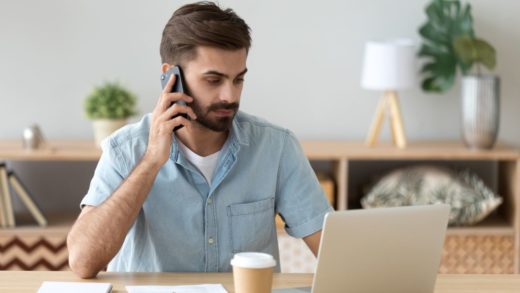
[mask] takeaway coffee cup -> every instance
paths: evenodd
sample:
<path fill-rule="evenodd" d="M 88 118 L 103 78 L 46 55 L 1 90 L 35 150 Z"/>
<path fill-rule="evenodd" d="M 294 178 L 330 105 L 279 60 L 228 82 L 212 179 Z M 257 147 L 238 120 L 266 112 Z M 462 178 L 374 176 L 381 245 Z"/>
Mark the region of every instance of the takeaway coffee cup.
<path fill-rule="evenodd" d="M 236 253 L 231 261 L 231 265 L 233 266 L 233 275 L 235 291 L 237 293 L 271 293 L 273 269 L 276 265 L 276 262 L 271 254 L 251 252 Z"/>

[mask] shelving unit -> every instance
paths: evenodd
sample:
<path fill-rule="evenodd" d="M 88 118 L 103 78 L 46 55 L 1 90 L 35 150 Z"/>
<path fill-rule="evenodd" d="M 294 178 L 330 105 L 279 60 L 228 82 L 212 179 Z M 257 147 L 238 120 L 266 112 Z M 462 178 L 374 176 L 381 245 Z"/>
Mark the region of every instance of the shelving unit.
<path fill-rule="evenodd" d="M 457 142 L 445 141 L 411 142 L 406 149 L 400 149 L 388 144 L 381 144 L 370 149 L 361 142 L 327 141 L 303 141 L 302 146 L 306 154 L 311 161 L 329 162 L 330 172 L 337 184 L 337 210 L 343 210 L 360 208 L 359 201 L 363 195 L 358 185 L 361 166 L 368 165 L 375 168 L 374 172 L 380 174 L 396 167 L 420 164 L 453 165 L 473 165 L 477 162 L 496 164 L 496 192 L 503 197 L 504 201 L 497 211 L 480 223 L 470 227 L 449 227 L 447 234 L 440 272 L 446 273 L 520 273 L 520 150 L 499 143 L 493 150 L 471 150 Z"/>
<path fill-rule="evenodd" d="M 66 236 L 73 222 L 77 216 L 72 210 L 70 214 L 50 214 L 43 211 L 48 220 L 48 227 L 37 227 L 29 214 L 16 215 L 18 225 L 14 228 L 6 228 L 0 229 L 0 270 L 61 270 L 68 269 L 68 252 L 66 246 Z M 101 154 L 101 150 L 97 148 L 92 140 L 65 140 L 47 141 L 42 148 L 35 150 L 24 150 L 20 140 L 2 140 L 0 144 L 0 161 L 71 162 L 97 161 Z"/>
<path fill-rule="evenodd" d="M 382 172 L 378 166 L 409 165 L 422 163 L 453 164 L 471 164 L 475 162 L 488 162 L 496 165 L 496 191 L 505 199 L 498 211 L 476 226 L 449 228 L 446 239 L 442 263 L 440 271 L 444 273 L 520 273 L 520 151 L 505 145 L 500 145 L 489 151 L 473 151 L 456 142 L 445 142 L 435 141 L 410 143 L 406 149 L 398 149 L 390 145 L 379 145 L 369 149 L 361 142 L 331 141 L 302 141 L 302 146 L 311 163 L 325 163 L 327 172 L 334 179 L 336 186 L 336 209 L 341 210 L 360 208 L 358 202 L 362 195 L 357 185 L 360 177 L 365 177 L 358 167 L 364 165 L 376 166 L 376 171 Z M 0 141 L 0 161 L 97 161 L 102 152 L 89 140 L 58 140 L 48 142 L 43 148 L 33 151 L 23 150 L 20 141 Z M 17 228 L 0 230 L 0 270 L 7 252 L 6 246 L 15 236 L 20 240 L 32 238 L 25 246 L 31 246 L 38 239 L 42 239 L 49 235 L 62 237 L 58 242 L 55 238 L 48 240 L 61 247 L 75 215 L 66 216 L 56 219 L 50 216 L 48 228 L 31 228 L 22 226 Z M 34 253 L 27 254 L 27 259 L 35 259 Z M 53 254 L 47 251 L 43 253 L 47 256 Z"/>

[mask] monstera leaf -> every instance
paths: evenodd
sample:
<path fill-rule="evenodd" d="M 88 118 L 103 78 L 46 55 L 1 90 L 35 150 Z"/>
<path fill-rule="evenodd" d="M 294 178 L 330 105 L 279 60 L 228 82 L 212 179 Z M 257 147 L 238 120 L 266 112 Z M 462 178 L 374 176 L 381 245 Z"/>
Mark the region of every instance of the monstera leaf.
<path fill-rule="evenodd" d="M 454 82 L 458 65 L 464 73 L 470 68 L 470 65 L 459 58 L 456 53 L 453 44 L 454 39 L 460 36 L 466 36 L 473 37 L 474 33 L 472 27 L 471 9 L 468 3 L 462 9 L 459 1 L 435 0 L 426 7 L 428 20 L 419 30 L 420 35 L 425 39 L 419 52 L 419 56 L 429 58 L 421 70 L 426 76 L 422 84 L 423 90 L 430 91 L 443 92 L 450 88 Z"/>
<path fill-rule="evenodd" d="M 473 23 L 471 13 L 471 7 L 468 3 L 462 7 L 459 0 L 433 0 L 426 8 L 427 21 L 424 25 L 420 27 L 419 32 L 423 39 L 423 42 L 418 55 L 427 59 L 421 71 L 425 76 L 421 86 L 425 91 L 444 92 L 453 86 L 458 67 L 464 75 L 471 69 L 473 64 L 478 63 L 482 63 L 491 70 L 495 64 L 495 51 L 492 46 L 482 39 L 477 39 L 473 30 Z"/>

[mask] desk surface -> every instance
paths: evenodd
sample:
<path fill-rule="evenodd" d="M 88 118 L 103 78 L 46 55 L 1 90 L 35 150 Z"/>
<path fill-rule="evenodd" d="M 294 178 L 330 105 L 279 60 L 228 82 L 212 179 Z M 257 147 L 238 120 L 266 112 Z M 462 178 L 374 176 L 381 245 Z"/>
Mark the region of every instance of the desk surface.
<path fill-rule="evenodd" d="M 90 282 L 108 282 L 113 284 L 113 292 L 125 292 L 124 285 L 173 285 L 194 284 L 221 283 L 229 292 L 233 292 L 233 282 L 231 273 L 116 273 L 104 272 L 99 274 L 97 279 L 85 281 Z M 435 293 L 505 293 L 520 292 L 520 275 L 438 275 Z M 36 292 L 43 281 L 83 281 L 74 276 L 72 272 L 38 272 L 0 271 L 0 292 Z M 280 288 L 310 286 L 312 282 L 312 274 L 274 274 L 273 287 Z"/>

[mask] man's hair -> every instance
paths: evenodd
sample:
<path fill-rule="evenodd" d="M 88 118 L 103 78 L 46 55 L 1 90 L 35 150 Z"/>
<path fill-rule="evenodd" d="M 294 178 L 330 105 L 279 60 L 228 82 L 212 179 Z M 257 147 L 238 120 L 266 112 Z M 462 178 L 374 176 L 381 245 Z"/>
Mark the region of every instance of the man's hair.
<path fill-rule="evenodd" d="M 232 50 L 245 48 L 248 51 L 251 45 L 250 29 L 243 19 L 238 16 L 232 9 L 227 9 L 223 10 L 214 3 L 210 2 L 199 2 L 185 5 L 176 10 L 166 25 L 163 32 L 160 48 L 161 62 L 176 65 L 182 62 L 191 60 L 196 57 L 196 46 L 206 46 L 215 47 Z"/>

